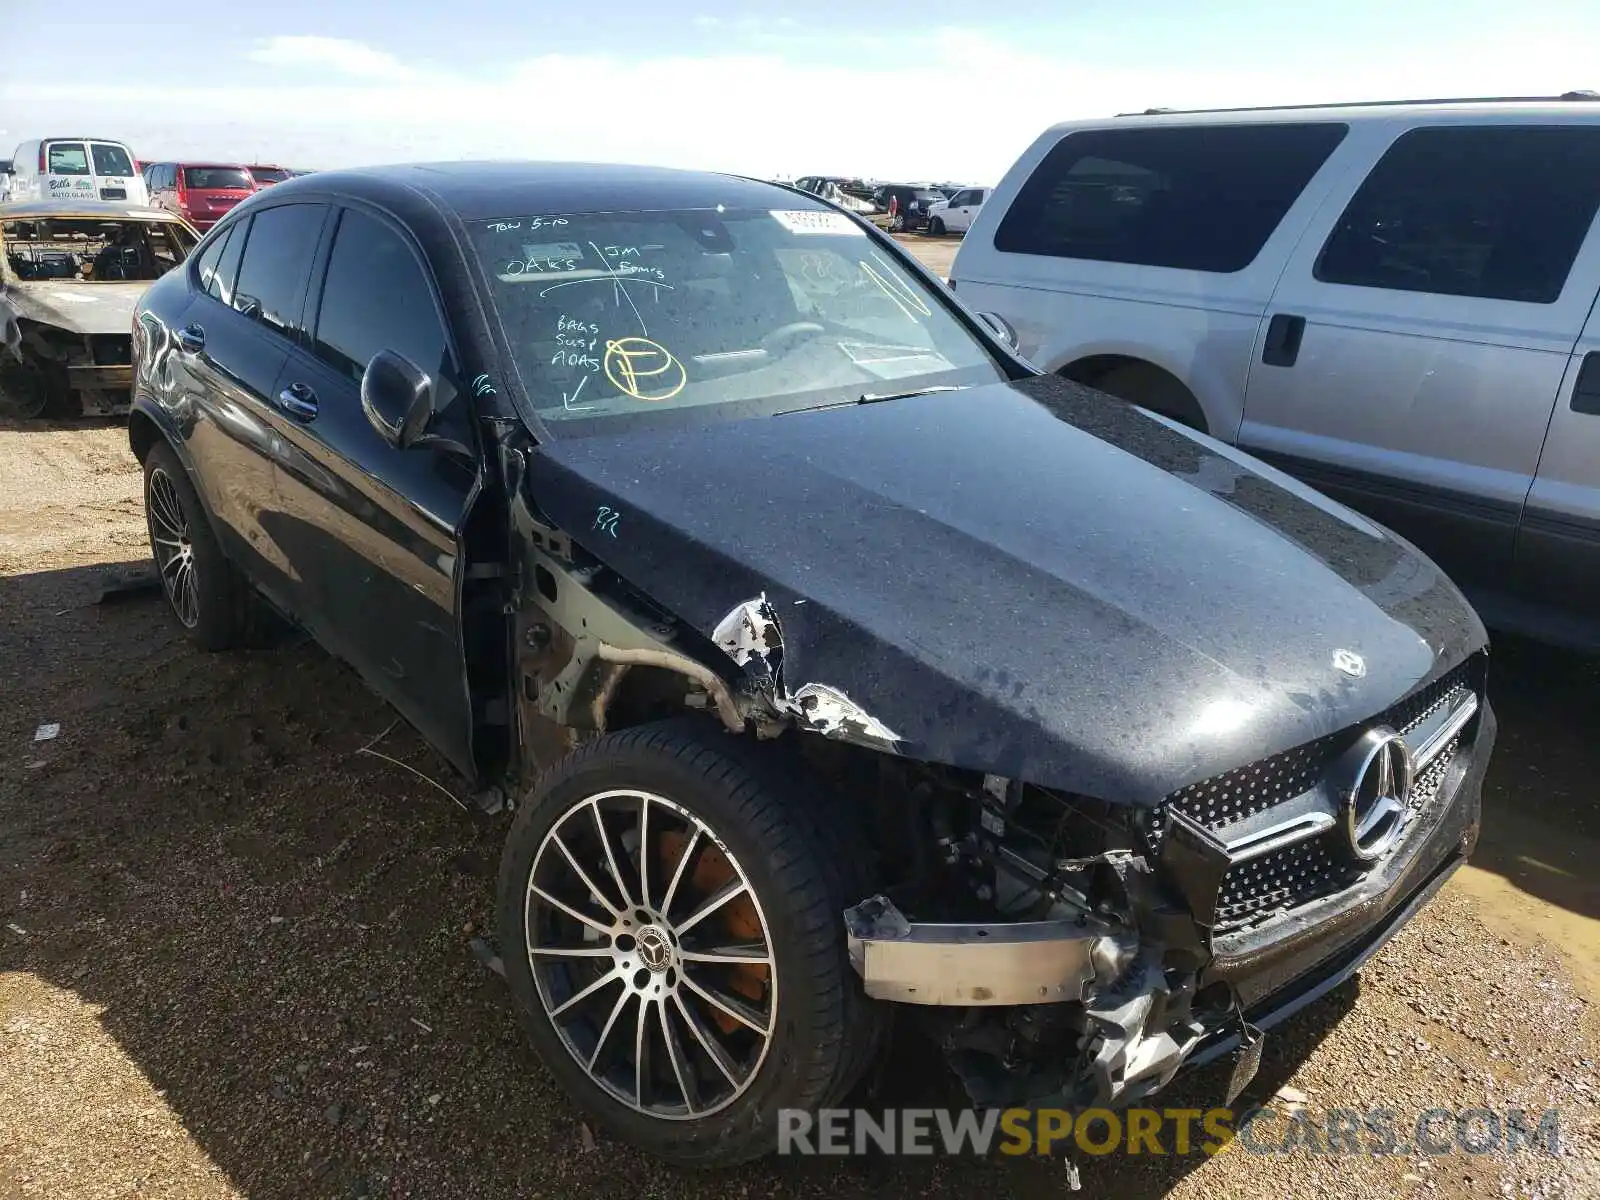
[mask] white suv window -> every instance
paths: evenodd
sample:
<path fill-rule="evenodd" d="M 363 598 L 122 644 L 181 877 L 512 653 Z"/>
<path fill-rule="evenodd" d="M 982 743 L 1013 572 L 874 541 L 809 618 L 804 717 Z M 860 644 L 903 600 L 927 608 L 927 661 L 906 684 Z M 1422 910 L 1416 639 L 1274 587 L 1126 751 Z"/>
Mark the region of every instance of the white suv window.
<path fill-rule="evenodd" d="M 997 251 L 1227 273 L 1242 270 L 1251 263 L 1301 192 L 1348 132 L 1344 123 L 1275 123 L 1171 128 L 1102 128 L 1069 133 L 1046 155 L 1019 192 L 995 234 Z"/>
<path fill-rule="evenodd" d="M 1496 126 L 1423 128 L 1404 133 L 1380 159 L 1343 214 L 1317 259 L 1313 275 L 1322 282 L 1397 290 L 1549 304 L 1558 300 L 1572 263 L 1600 205 L 1600 126 Z"/>

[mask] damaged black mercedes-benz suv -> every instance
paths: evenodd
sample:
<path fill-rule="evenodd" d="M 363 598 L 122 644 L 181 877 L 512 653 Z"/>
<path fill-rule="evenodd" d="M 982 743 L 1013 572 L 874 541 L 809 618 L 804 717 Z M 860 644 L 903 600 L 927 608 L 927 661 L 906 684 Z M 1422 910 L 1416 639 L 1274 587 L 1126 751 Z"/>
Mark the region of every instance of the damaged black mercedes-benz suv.
<path fill-rule="evenodd" d="M 136 316 L 133 448 L 144 464 L 151 545 L 176 616 L 206 649 L 239 644 L 265 602 L 349 663 L 452 763 L 488 809 L 514 808 L 500 876 L 498 934 L 505 971 L 530 1037 L 561 1086 L 618 1136 L 680 1162 L 728 1163 L 773 1149 L 778 1110 L 837 1104 L 880 1054 L 890 1013 L 919 1016 L 979 1105 L 1088 1105 L 1137 1101 L 1199 1061 L 1235 1053 L 1234 1087 L 1247 1078 L 1264 1029 L 1349 976 L 1472 851 L 1493 731 L 1483 627 L 1449 581 L 1403 540 L 1233 449 L 1019 361 L 1003 322 L 974 314 L 876 229 L 795 191 L 726 176 L 587 166 L 456 164 L 324 173 L 282 183 L 224 217 L 185 266 L 149 289 Z"/>

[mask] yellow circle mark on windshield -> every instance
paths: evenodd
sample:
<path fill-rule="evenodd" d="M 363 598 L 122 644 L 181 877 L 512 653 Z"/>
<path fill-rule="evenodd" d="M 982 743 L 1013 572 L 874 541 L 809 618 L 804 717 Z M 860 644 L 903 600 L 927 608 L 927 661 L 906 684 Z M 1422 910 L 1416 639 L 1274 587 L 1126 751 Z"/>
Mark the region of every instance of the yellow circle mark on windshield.
<path fill-rule="evenodd" d="M 623 394 L 642 401 L 665 401 L 677 395 L 686 384 L 686 373 L 682 364 L 664 347 L 646 338 L 631 337 L 607 341 L 603 365 L 606 377 Z"/>

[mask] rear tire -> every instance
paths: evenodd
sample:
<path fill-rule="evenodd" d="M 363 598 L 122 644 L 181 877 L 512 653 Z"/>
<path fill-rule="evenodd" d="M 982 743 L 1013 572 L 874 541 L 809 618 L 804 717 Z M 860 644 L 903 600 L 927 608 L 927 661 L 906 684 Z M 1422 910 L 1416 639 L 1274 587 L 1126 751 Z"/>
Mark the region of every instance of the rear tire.
<path fill-rule="evenodd" d="M 257 603 L 247 583 L 222 552 L 189 476 L 171 447 L 160 441 L 151 446 L 144 459 L 146 516 L 152 552 L 167 601 L 192 641 L 203 650 L 220 651 L 242 646 L 251 640 L 255 625 L 253 615 Z"/>
<path fill-rule="evenodd" d="M 794 764 L 696 720 L 678 720 L 608 734 L 582 746 L 543 775 L 519 811 L 507 841 L 499 877 L 498 920 L 502 958 L 522 1023 L 545 1064 L 571 1098 L 611 1135 L 676 1164 L 706 1167 L 731 1165 L 774 1151 L 780 1109 L 813 1109 L 837 1103 L 870 1065 L 882 1043 L 882 1006 L 867 1000 L 847 962 L 842 909 L 860 900 L 860 841 L 834 846 L 818 830 L 831 819 L 799 785 Z"/>

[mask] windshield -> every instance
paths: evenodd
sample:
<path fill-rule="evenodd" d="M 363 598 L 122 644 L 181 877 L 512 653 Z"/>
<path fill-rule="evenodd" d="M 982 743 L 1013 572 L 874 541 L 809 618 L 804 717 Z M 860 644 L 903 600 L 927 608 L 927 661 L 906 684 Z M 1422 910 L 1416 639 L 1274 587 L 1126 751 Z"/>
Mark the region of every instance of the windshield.
<path fill-rule="evenodd" d="M 184 168 L 184 182 L 187 189 L 237 189 L 249 191 L 254 190 L 254 183 L 249 174 L 241 167 L 211 166 L 190 166 Z"/>
<path fill-rule="evenodd" d="M 9 275 L 19 282 L 62 281 L 84 283 L 153 281 L 184 259 L 196 244 L 192 233 L 176 222 L 132 218 L 108 220 L 86 216 L 0 221 L 0 234 Z"/>
<path fill-rule="evenodd" d="M 257 183 L 268 184 L 284 181 L 290 177 L 290 173 L 285 169 L 274 167 L 265 167 L 258 166 L 249 168 L 249 173 Z"/>
<path fill-rule="evenodd" d="M 616 423 L 725 419 L 835 404 L 932 387 L 973 385 L 1007 377 L 987 348 L 926 286 L 879 249 L 859 225 L 842 213 L 812 207 L 804 210 L 692 210 L 633 213 L 514 216 L 476 224 L 473 235 L 526 390 L 541 417 L 574 433 L 616 428 Z"/>
<path fill-rule="evenodd" d="M 135 172 L 131 158 L 123 147 L 114 144 L 92 143 L 91 148 L 95 174 L 99 176 L 133 176 Z"/>

